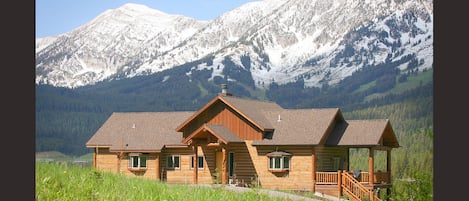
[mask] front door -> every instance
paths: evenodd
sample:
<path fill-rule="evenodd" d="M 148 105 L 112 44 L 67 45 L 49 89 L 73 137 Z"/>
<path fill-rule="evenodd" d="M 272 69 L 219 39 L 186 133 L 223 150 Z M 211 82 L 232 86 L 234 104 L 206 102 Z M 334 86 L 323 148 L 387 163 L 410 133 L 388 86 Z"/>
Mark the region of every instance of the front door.
<path fill-rule="evenodd" d="M 222 152 L 216 152 L 216 167 L 217 173 L 221 173 L 222 167 L 222 160 L 223 160 L 222 156 Z"/>
<path fill-rule="evenodd" d="M 216 183 L 221 183 L 222 181 L 222 166 L 223 156 L 221 151 L 217 152 L 216 151 L 215 160 L 216 164 L 215 177 Z"/>

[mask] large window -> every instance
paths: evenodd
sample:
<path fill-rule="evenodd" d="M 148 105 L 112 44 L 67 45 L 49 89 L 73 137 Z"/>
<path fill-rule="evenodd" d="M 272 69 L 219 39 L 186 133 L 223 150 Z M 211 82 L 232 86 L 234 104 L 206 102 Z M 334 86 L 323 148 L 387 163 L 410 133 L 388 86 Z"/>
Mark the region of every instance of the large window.
<path fill-rule="evenodd" d="M 179 169 L 180 167 L 180 156 L 178 155 L 171 155 L 167 157 L 167 168 L 170 169 Z"/>
<path fill-rule="evenodd" d="M 134 169 L 140 169 L 145 168 L 147 167 L 146 162 L 147 159 L 146 156 L 134 155 L 130 155 L 129 158 L 129 163 L 128 167 Z"/>
<path fill-rule="evenodd" d="M 197 165 L 199 170 L 200 169 L 204 169 L 204 156 L 198 156 Z M 191 168 L 194 168 L 194 156 L 192 156 L 191 159 Z"/>

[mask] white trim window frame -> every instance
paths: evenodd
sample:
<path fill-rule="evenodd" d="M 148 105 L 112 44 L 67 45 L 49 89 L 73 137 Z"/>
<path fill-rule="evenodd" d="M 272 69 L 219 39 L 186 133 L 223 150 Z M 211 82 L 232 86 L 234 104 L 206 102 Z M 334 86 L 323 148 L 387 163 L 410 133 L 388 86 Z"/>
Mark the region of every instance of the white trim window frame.
<path fill-rule="evenodd" d="M 204 167 L 204 156 L 198 156 L 197 164 L 198 168 L 198 169 L 202 169 L 203 171 Z M 194 167 L 194 156 L 191 156 L 191 169 L 195 168 Z"/>
<path fill-rule="evenodd" d="M 147 162 L 146 164 L 147 159 L 146 156 L 141 156 L 135 155 L 137 156 L 129 156 L 129 160 L 128 167 L 132 169 L 146 169 L 147 167 Z"/>
<path fill-rule="evenodd" d="M 269 157 L 269 170 L 278 171 L 286 171 L 290 170 L 291 164 L 290 156 L 271 156 L 273 157 Z"/>

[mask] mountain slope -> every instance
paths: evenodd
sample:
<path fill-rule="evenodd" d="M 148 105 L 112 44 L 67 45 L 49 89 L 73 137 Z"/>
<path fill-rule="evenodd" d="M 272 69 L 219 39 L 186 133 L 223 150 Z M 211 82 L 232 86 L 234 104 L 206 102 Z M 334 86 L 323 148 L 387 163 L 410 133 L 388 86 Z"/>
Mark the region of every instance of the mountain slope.
<path fill-rule="evenodd" d="M 151 61 L 152 56 L 170 49 L 202 28 L 206 22 L 201 22 L 183 16 L 171 15 L 137 4 L 126 4 L 118 9 L 106 11 L 90 22 L 69 33 L 61 35 L 44 47 L 40 45 L 36 50 L 36 83 L 45 83 L 59 86 L 76 87 L 94 83 L 98 81 L 112 77 L 127 77 L 137 71 L 142 64 Z"/>
<path fill-rule="evenodd" d="M 73 88 L 93 84 L 100 81 L 119 79 L 155 73 L 191 62 L 208 61 L 192 68 L 198 70 L 210 70 L 212 74 L 208 79 L 219 77 L 238 81 L 240 76 L 232 75 L 234 71 L 243 72 L 244 79 L 259 88 L 267 88 L 272 82 L 284 84 L 303 79 L 307 87 L 335 84 L 362 68 L 393 62 L 399 69 L 404 70 L 409 66 L 424 69 L 432 68 L 433 62 L 433 1 L 406 0 L 392 1 L 385 0 L 369 1 L 337 1 L 317 0 L 313 1 L 299 0 L 264 0 L 243 5 L 224 14 L 212 21 L 202 22 L 180 16 L 169 15 L 142 5 L 128 4 L 118 9 L 105 12 L 89 23 L 71 32 L 59 36 L 45 44 L 46 39 L 37 39 L 36 60 L 36 83 L 42 83 Z"/>

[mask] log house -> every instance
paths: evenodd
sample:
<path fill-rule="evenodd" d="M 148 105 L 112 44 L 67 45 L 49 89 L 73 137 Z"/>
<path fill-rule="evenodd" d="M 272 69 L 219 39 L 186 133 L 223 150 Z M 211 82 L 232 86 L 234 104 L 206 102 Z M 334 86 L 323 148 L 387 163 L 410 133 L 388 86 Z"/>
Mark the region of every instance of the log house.
<path fill-rule="evenodd" d="M 94 150 L 93 164 L 96 169 L 158 180 L 170 183 L 189 184 L 216 184 L 246 186 L 258 186 L 263 188 L 320 192 L 339 197 L 345 194 L 354 200 L 361 200 L 367 197 L 376 200 L 380 199 L 375 192 L 379 189 L 391 189 L 391 149 L 400 147 L 389 120 L 385 119 L 357 120 L 345 120 L 339 108 L 299 109 L 284 109 L 276 103 L 235 97 L 225 91 L 227 86 L 223 86 L 223 91 L 196 112 L 137 112 L 113 113 L 88 141 L 86 147 Z M 365 148 L 369 150 L 369 169 L 358 174 L 349 169 L 349 152 L 350 148 Z M 387 153 L 386 170 L 374 171 L 374 153 L 377 149 Z"/>

